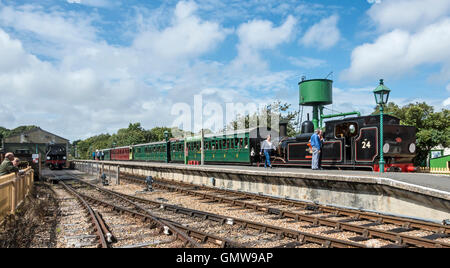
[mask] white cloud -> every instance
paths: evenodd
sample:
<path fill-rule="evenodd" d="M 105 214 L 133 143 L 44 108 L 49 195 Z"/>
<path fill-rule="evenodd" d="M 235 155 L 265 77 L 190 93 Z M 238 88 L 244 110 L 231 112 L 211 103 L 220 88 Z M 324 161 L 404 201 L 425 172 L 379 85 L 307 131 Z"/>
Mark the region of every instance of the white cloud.
<path fill-rule="evenodd" d="M 450 77 L 450 38 L 450 18 L 446 18 L 427 26 L 417 33 L 410 33 L 406 31 L 397 29 L 382 35 L 372 43 L 366 43 L 355 48 L 352 53 L 351 60 L 351 66 L 340 75 L 345 80 L 356 82 L 365 79 L 377 79 L 381 77 L 400 76 L 405 74 L 424 64 L 438 64 L 442 66 L 441 73 L 438 78 L 446 80 Z"/>
<path fill-rule="evenodd" d="M 340 39 L 340 32 L 337 25 L 339 18 L 336 14 L 331 16 L 323 19 L 316 24 L 310 27 L 300 41 L 304 45 L 308 47 L 316 47 L 320 49 L 327 49 L 335 45 Z"/>
<path fill-rule="evenodd" d="M 273 49 L 279 45 L 292 39 L 294 28 L 297 22 L 293 16 L 288 16 L 285 22 L 280 27 L 274 27 L 272 22 L 267 20 L 253 20 L 247 23 L 241 24 L 237 30 L 237 34 L 239 38 L 238 51 L 238 55 L 233 64 L 237 68 L 249 67 L 259 69 L 261 70 L 267 67 L 266 63 L 260 58 L 259 51 L 266 49 Z"/>
<path fill-rule="evenodd" d="M 376 25 L 381 31 L 388 31 L 398 29 L 412 31 L 416 31 L 428 25 L 436 22 L 442 18 L 448 16 L 450 9 L 450 1 L 446 0 L 383 0 L 378 4 L 374 4 L 367 13 Z"/>
<path fill-rule="evenodd" d="M 181 1 L 173 10 L 158 10 L 159 14 L 147 21 L 147 17 L 142 16 L 144 27 L 130 34 L 132 40 L 128 46 L 109 45 L 102 37 L 99 26 L 95 26 L 99 19 L 96 14 L 78 13 L 53 8 L 49 10 L 37 5 L 17 6 L 0 4 L 0 51 L 0 88 L 9 89 L 0 105 L 0 120 L 3 126 L 11 128 L 25 124 L 34 124 L 73 140 L 107 132 L 112 133 L 132 122 L 141 122 L 144 127 L 170 125 L 174 119 L 170 114 L 172 104 L 179 102 L 192 103 L 193 95 L 203 92 L 205 96 L 205 103 L 244 102 L 271 102 L 274 93 L 290 90 L 287 81 L 295 75 L 291 72 L 274 72 L 263 70 L 257 72 L 234 68 L 233 62 L 225 63 L 201 59 L 202 55 L 213 51 L 231 31 L 223 28 L 216 22 L 202 19 L 197 13 L 199 7 L 193 2 Z M 280 27 L 275 27 L 269 22 L 265 22 L 267 42 L 248 33 L 245 45 L 258 52 L 264 49 L 272 49 L 289 40 L 296 19 L 289 16 Z M 166 19 L 166 24 L 157 23 L 156 17 Z"/>
<path fill-rule="evenodd" d="M 298 58 L 290 57 L 288 58 L 291 63 L 292 64 L 296 66 L 309 69 L 312 68 L 316 68 L 324 66 L 327 62 L 324 60 L 307 57 L 302 56 L 304 57 Z"/>
<path fill-rule="evenodd" d="M 118 4 L 110 0 L 67 0 L 68 3 L 75 4 L 79 4 L 96 7 L 108 7 Z"/>
<path fill-rule="evenodd" d="M 445 101 L 444 99 L 443 106 L 450 106 L 450 98 L 447 98 Z"/>
<path fill-rule="evenodd" d="M 194 14 L 198 7 L 194 2 L 186 2 L 182 1 L 177 4 L 174 13 L 174 17 L 170 26 L 162 30 L 152 29 L 139 33 L 133 45 L 136 49 L 145 51 L 153 56 L 175 60 L 194 58 L 212 50 L 226 37 L 228 31 L 222 29 L 218 23 L 203 21 Z"/>
<path fill-rule="evenodd" d="M 78 14 L 68 13 L 63 13 L 59 11 L 46 12 L 39 6 L 33 6 L 29 5 L 16 7 L 10 6 L 0 6 L 0 24 L 7 27 L 11 27 L 18 31 L 23 31 L 36 35 L 40 38 L 51 42 L 65 45 L 69 44 L 78 45 L 85 44 L 89 41 L 95 40 L 96 36 L 96 29 L 90 25 L 92 21 L 91 17 Z"/>
<path fill-rule="evenodd" d="M 445 100 L 444 100 L 442 105 L 445 106 L 450 106 L 450 97 L 448 98 Z M 450 92 L 450 85 L 449 83 L 446 87 L 447 92 Z"/>

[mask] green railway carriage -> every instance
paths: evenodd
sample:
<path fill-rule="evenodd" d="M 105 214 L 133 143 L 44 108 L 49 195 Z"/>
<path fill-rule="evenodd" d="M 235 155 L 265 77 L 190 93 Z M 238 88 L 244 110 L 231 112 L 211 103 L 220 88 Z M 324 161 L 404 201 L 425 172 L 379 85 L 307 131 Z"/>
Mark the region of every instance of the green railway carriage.
<path fill-rule="evenodd" d="M 261 143 L 270 133 L 274 137 L 278 136 L 275 131 L 268 131 L 264 128 L 255 128 L 247 130 L 216 134 L 209 134 L 204 136 L 204 159 L 206 164 L 232 163 L 250 165 L 260 161 L 260 156 L 259 154 Z M 201 162 L 201 136 L 195 136 L 186 138 L 186 149 L 184 139 L 183 139 L 135 145 L 127 147 L 110 149 L 103 149 L 104 160 L 129 160 L 142 161 L 163 162 L 167 163 L 172 162 L 179 162 L 183 163 L 192 161 Z M 187 158 L 184 157 L 187 152 Z"/>
<path fill-rule="evenodd" d="M 170 142 L 170 161 L 173 162 L 180 162 L 184 163 L 184 152 L 185 154 L 184 145 L 184 140 L 182 139 L 180 140 L 174 140 Z"/>
<path fill-rule="evenodd" d="M 204 142 L 204 158 L 206 163 L 224 163 L 228 162 L 233 163 L 251 163 L 250 155 L 249 136 L 249 132 L 244 132 L 228 135 L 221 135 L 205 137 Z M 201 161 L 201 137 L 193 137 L 187 139 L 188 153 L 188 161 Z"/>
<path fill-rule="evenodd" d="M 206 164 L 231 163 L 251 164 L 259 161 L 259 151 L 262 140 L 266 138 L 268 134 L 275 136 L 277 134 L 273 131 L 268 131 L 263 128 L 255 128 L 246 130 L 220 134 L 213 134 L 205 135 L 204 140 L 204 159 Z M 196 136 L 187 138 L 188 156 L 186 161 L 201 161 L 201 136 Z M 184 157 L 183 151 L 181 153 L 180 157 Z M 176 159 L 172 158 L 172 162 Z M 181 158 L 182 162 L 185 158 Z M 184 145 L 184 141 L 179 141 L 182 142 Z"/>
<path fill-rule="evenodd" d="M 165 142 L 158 142 L 154 143 L 150 143 L 146 144 L 134 145 L 132 148 L 133 160 L 142 161 L 167 162 L 166 163 L 169 161 L 169 151 L 168 149 L 169 143 Z"/>

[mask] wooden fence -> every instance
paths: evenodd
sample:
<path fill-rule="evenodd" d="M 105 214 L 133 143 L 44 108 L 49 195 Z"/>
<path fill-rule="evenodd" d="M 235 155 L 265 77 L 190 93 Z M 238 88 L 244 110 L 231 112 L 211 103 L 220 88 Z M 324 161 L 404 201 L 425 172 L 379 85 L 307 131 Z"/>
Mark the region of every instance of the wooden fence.
<path fill-rule="evenodd" d="M 4 218 L 4 217 L 11 214 L 15 214 L 16 209 L 22 204 L 32 188 L 34 180 L 34 171 L 29 167 L 23 171 L 25 171 L 23 175 L 12 174 L 0 177 L 0 223 Z"/>
<path fill-rule="evenodd" d="M 446 175 L 450 175 L 450 169 L 448 168 L 434 168 L 424 167 L 420 167 L 420 172 L 425 173 L 442 174 Z"/>

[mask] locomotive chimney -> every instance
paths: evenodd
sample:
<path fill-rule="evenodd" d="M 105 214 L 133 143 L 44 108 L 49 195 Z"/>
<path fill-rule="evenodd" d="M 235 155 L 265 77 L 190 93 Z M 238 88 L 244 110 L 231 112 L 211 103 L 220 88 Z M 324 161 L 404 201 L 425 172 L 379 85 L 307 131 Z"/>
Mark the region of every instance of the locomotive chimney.
<path fill-rule="evenodd" d="M 281 120 L 279 123 L 279 136 L 282 137 L 287 137 L 287 129 L 288 121 L 286 120 Z"/>

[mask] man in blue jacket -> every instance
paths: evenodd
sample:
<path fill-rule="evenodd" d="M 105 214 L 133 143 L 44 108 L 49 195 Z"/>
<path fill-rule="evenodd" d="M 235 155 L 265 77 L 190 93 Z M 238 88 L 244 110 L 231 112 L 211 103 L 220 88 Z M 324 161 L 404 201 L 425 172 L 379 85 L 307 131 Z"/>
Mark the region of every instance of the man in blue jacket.
<path fill-rule="evenodd" d="M 321 145 L 320 136 L 322 132 L 320 129 L 317 129 L 313 135 L 311 137 L 311 141 L 310 139 L 312 150 L 312 155 L 313 153 L 312 160 L 312 170 L 319 170 L 319 159 L 321 151 Z"/>

